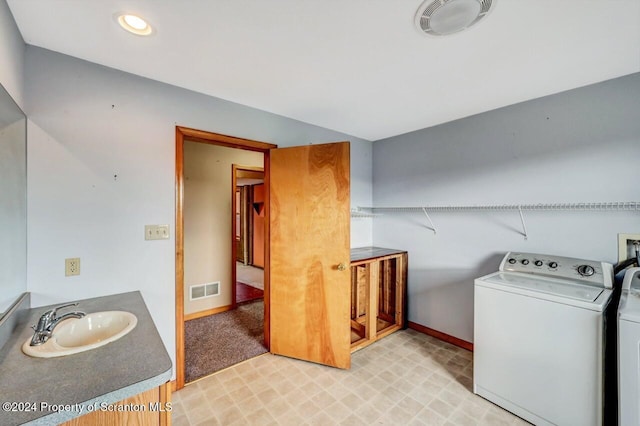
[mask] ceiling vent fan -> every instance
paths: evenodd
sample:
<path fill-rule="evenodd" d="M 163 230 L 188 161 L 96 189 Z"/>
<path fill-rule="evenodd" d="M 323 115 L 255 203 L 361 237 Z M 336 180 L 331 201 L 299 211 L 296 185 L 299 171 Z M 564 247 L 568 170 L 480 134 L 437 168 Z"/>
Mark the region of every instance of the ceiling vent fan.
<path fill-rule="evenodd" d="M 436 36 L 440 36 L 452 34 L 463 30 L 472 26 L 482 20 L 492 9 L 497 0 L 425 0 L 418 9 L 415 18 L 416 25 L 419 30 L 429 35 Z"/>

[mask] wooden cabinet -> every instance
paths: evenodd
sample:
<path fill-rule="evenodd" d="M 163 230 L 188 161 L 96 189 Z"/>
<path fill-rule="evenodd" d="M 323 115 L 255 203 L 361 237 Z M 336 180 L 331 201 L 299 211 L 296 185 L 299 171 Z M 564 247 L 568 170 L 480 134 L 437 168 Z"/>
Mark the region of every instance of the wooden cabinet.
<path fill-rule="evenodd" d="M 351 352 L 356 351 L 397 330 L 406 328 L 407 324 L 406 289 L 408 255 L 406 251 L 373 247 L 351 249 Z"/>
<path fill-rule="evenodd" d="M 108 425 L 167 426 L 171 426 L 171 387 L 169 383 L 165 384 L 148 390 L 139 394 L 118 402 L 112 404 L 108 404 L 109 408 L 105 409 L 98 409 L 92 412 L 60 424 L 63 426 L 104 426 Z"/>

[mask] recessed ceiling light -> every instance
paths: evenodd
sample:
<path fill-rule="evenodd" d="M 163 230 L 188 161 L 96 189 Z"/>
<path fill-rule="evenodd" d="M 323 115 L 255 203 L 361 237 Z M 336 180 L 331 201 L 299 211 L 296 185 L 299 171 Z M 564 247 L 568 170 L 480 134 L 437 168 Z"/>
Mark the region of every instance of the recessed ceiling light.
<path fill-rule="evenodd" d="M 151 25 L 141 17 L 131 14 L 122 13 L 117 15 L 117 21 L 123 29 L 134 34 L 143 36 L 150 35 L 153 31 Z"/>

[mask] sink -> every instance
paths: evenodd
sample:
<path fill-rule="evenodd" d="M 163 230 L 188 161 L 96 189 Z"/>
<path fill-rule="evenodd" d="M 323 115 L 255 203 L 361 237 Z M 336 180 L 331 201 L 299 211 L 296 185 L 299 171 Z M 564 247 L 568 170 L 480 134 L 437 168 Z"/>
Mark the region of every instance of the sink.
<path fill-rule="evenodd" d="M 27 355 L 34 357 L 47 358 L 65 356 L 97 348 L 119 339 L 130 332 L 137 325 L 137 318 L 134 314 L 124 311 L 104 311 L 88 314 L 80 319 L 72 318 L 62 321 L 53 331 L 52 335 L 44 344 L 36 346 L 30 346 L 31 337 L 22 345 L 22 351 Z"/>

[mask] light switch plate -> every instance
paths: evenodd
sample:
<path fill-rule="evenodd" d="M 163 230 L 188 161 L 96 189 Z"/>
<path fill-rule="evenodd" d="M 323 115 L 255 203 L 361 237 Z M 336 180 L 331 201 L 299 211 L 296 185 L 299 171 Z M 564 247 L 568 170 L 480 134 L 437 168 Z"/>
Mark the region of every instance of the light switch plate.
<path fill-rule="evenodd" d="M 145 240 L 158 240 L 169 239 L 169 225 L 168 224 L 164 225 L 145 225 Z"/>

